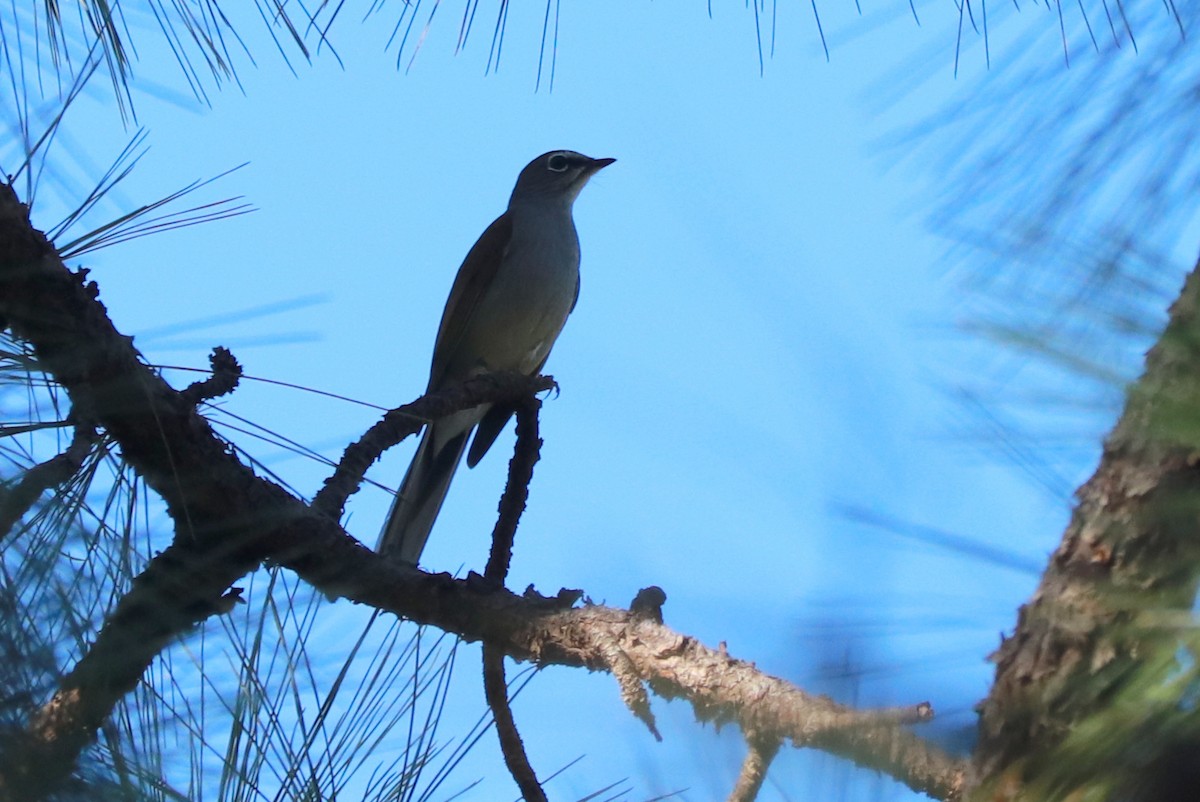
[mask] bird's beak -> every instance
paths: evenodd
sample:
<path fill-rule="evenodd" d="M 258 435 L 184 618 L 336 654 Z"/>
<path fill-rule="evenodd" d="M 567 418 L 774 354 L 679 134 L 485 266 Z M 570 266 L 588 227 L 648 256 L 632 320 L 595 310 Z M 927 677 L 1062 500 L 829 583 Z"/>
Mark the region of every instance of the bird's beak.
<path fill-rule="evenodd" d="M 598 159 L 592 159 L 588 169 L 589 174 L 593 174 L 615 162 L 616 158 L 600 158 Z"/>

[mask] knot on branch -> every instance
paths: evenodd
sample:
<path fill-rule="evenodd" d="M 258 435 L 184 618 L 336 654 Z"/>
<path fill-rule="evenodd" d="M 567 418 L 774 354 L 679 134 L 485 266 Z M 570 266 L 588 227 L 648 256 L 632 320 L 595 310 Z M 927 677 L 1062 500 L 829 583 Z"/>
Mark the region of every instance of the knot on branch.
<path fill-rule="evenodd" d="M 649 586 L 638 591 L 630 605 L 629 611 L 634 618 L 652 621 L 659 624 L 663 624 L 662 606 L 668 597 L 660 586 Z"/>
<path fill-rule="evenodd" d="M 97 281 L 87 279 L 92 269 L 81 266 L 70 273 L 89 300 L 97 300 L 100 293 L 99 287 Z"/>
<path fill-rule="evenodd" d="M 555 611 L 571 609 L 583 598 L 583 591 L 579 589 L 573 589 L 561 588 L 555 596 L 551 597 L 545 596 L 536 591 L 531 583 L 522 594 L 523 599 L 534 604 L 538 608 L 547 611 Z"/>
<path fill-rule="evenodd" d="M 212 605 L 212 610 L 215 615 L 226 615 L 232 612 L 238 604 L 246 604 L 244 596 L 244 588 L 240 587 L 232 587 L 215 602 Z"/>
<path fill-rule="evenodd" d="M 210 356 L 210 364 L 213 376 L 193 383 L 179 393 L 185 402 L 194 407 L 205 401 L 217 398 L 230 393 L 236 388 L 243 374 L 243 368 L 231 352 L 225 347 L 219 346 L 214 348 Z"/>

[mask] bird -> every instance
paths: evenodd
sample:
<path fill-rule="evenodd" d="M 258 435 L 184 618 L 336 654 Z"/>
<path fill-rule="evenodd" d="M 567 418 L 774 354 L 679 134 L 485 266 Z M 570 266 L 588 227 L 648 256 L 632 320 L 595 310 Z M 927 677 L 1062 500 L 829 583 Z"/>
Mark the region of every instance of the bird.
<path fill-rule="evenodd" d="M 580 250 L 572 213 L 576 198 L 592 176 L 615 161 L 611 158 L 592 158 L 571 150 L 554 150 L 536 157 L 519 174 L 505 212 L 488 226 L 469 251 L 458 271 L 445 306 L 434 347 L 427 393 L 443 390 L 485 372 L 515 371 L 530 375 L 540 373 L 556 340 L 578 299 Z M 376 548 L 380 554 L 416 566 L 464 452 L 468 466 L 473 468 L 484 456 L 514 412 L 513 408 L 487 403 L 429 423 L 391 507 Z M 475 430 L 469 451 L 466 443 Z"/>

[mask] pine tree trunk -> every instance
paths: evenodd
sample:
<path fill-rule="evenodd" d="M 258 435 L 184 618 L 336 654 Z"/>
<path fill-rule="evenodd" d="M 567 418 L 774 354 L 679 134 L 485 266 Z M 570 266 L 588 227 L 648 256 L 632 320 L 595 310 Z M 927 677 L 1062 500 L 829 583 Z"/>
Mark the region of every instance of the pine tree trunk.
<path fill-rule="evenodd" d="M 1200 793 L 1176 796 L 1159 785 L 1189 780 L 1173 767 L 1196 765 L 1194 739 L 1187 726 L 1178 728 L 1183 697 L 1169 684 L 1187 665 L 1176 658 L 1190 631 L 1200 555 L 1200 265 L 1187 278 L 1161 340 L 1148 352 L 1144 374 L 1130 389 L 1123 415 L 1107 440 L 1096 472 L 1077 492 L 1077 509 L 1031 600 L 1020 609 L 1015 633 L 995 652 L 996 681 L 981 707 L 980 739 L 974 758 L 976 777 L 989 790 L 985 799 L 1055 799 L 1084 788 L 1129 799 L 1200 799 Z"/>

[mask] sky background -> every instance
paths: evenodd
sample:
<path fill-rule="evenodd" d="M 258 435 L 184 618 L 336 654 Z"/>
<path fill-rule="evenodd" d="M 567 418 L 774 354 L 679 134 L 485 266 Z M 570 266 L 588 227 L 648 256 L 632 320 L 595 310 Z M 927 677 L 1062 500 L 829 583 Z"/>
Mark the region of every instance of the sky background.
<path fill-rule="evenodd" d="M 240 68 L 239 83 L 196 103 L 151 30 L 138 38 L 134 125 L 123 127 L 101 80 L 71 113 L 58 144 L 61 171 L 42 184 L 33 222 L 48 228 L 60 206 L 87 189 L 139 126 L 148 131 L 148 153 L 92 220 L 104 220 L 194 181 L 248 163 L 195 198 L 246 197 L 253 215 L 136 240 L 71 261 L 91 267 L 113 320 L 154 364 L 205 367 L 212 346 L 228 345 L 249 374 L 390 408 L 417 397 L 425 387 L 433 338 L 454 273 L 474 239 L 504 207 L 518 171 L 536 154 L 561 147 L 619 160 L 591 181 L 574 208 L 582 249 L 582 296 L 546 368 L 562 387 L 541 412 L 543 448 L 515 549 L 509 587 L 583 588 L 593 600 L 624 606 L 647 584 L 666 589 L 665 623 L 810 689 L 862 706 L 932 702 L 939 717 L 923 731 L 960 750 L 993 672 L 985 660 L 1031 590 L 1069 515 L 1067 494 L 1092 468 L 1118 396 L 1103 395 L 1032 459 L 1015 458 L 995 430 L 994 392 L 1041 376 L 1025 358 L 958 327 L 978 307 L 945 240 L 925 220 L 951 188 L 938 157 L 953 139 L 935 130 L 918 140 L 901 136 L 950 103 L 1006 79 L 1011 42 L 1037 47 L 1047 61 L 1061 60 L 1055 16 L 1041 7 L 992 9 L 990 53 L 968 35 L 955 73 L 956 8 L 947 3 L 887 8 L 821 7 L 828 62 L 808 4 L 780 6 L 771 56 L 769 9 L 764 10 L 765 68 L 760 72 L 754 13 L 740 4 L 686 7 L 665 3 L 563 5 L 553 91 L 535 90 L 543 7 L 512 5 L 499 70 L 485 71 L 492 24 L 482 9 L 465 51 L 454 56 L 459 9 L 439 13 L 417 53 L 387 42 L 398 4 L 361 23 L 348 11 L 332 32 L 340 62 L 327 51 L 289 71 L 260 38 L 248 37 L 259 66 Z M 543 776 L 584 757 L 546 787 L 552 799 L 575 799 L 620 780 L 632 800 L 684 789 L 678 799 L 723 799 L 745 754 L 739 734 L 698 725 L 685 705 L 652 700 L 664 741 L 658 744 L 623 708 L 611 676 L 550 667 L 513 705 L 532 763 Z M 222 406 L 333 459 L 381 414 L 372 407 L 247 380 Z M 477 470 L 461 469 L 422 560 L 429 570 L 482 569 L 512 437 L 510 429 Z M 917 797 L 891 782 L 821 755 L 785 749 L 774 763 L 763 799 L 904 800 Z M 437 798 L 483 777 L 463 799 L 515 798 L 489 733 Z M 315 461 L 226 429 L 221 430 L 308 496 L 328 471 Z M 336 668 L 368 614 L 344 601 L 320 608 L 320 649 Z M 483 711 L 476 647 L 462 647 L 446 732 Z M 390 500 L 386 490 L 369 486 L 350 501 L 348 531 L 373 546 Z M 394 489 L 416 444 L 404 443 L 370 472 L 372 481 Z M 846 508 L 896 523 L 874 527 Z M 1113 369 L 1133 376 L 1135 357 Z"/>

